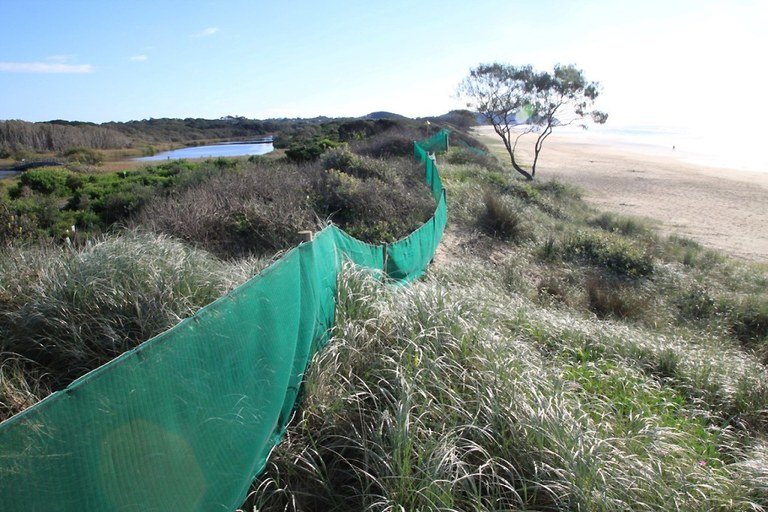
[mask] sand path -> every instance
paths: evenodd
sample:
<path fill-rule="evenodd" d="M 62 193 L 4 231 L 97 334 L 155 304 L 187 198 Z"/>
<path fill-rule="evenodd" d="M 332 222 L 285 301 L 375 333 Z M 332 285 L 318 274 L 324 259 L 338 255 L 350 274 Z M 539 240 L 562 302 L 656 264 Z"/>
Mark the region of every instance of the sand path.
<path fill-rule="evenodd" d="M 628 215 L 650 218 L 656 220 L 662 233 L 686 236 L 707 246 L 746 260 L 768 263 L 768 172 L 752 172 L 701 166 L 686 162 L 671 148 L 667 151 L 618 144 L 595 136 L 586 137 L 559 134 L 556 130 L 545 143 L 537 168 L 537 180 L 555 179 L 578 186 L 588 202 L 601 209 Z M 501 142 L 490 127 L 475 128 L 475 134 L 501 158 L 507 158 Z M 524 161 L 531 161 L 533 141 L 523 138 L 521 155 Z"/>

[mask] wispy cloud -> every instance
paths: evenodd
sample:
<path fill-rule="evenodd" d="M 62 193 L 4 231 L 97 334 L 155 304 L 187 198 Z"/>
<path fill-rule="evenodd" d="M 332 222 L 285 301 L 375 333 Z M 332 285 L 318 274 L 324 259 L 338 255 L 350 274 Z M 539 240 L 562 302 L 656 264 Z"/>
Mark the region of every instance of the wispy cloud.
<path fill-rule="evenodd" d="M 67 64 L 59 62 L 30 62 L 26 63 L 8 62 L 0 62 L 0 72 L 15 73 L 88 73 L 94 72 L 94 67 L 89 64 Z"/>
<path fill-rule="evenodd" d="M 149 58 L 148 57 L 147 55 L 140 54 L 142 55 L 136 55 L 129 57 L 129 60 L 139 62 L 145 61 Z"/>
<path fill-rule="evenodd" d="M 50 62 L 61 63 L 61 64 L 69 62 L 74 59 L 74 55 L 68 55 L 64 54 L 62 55 L 53 55 L 46 57 L 46 61 Z"/>
<path fill-rule="evenodd" d="M 214 35 L 220 31 L 220 27 L 211 27 L 204 29 L 204 30 L 193 35 L 194 38 L 208 37 Z"/>

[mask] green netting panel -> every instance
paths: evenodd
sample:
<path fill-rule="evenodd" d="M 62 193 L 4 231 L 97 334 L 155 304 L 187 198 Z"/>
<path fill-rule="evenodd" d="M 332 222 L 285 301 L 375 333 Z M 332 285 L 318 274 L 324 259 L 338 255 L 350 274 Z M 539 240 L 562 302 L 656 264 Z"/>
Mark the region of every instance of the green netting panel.
<path fill-rule="evenodd" d="M 327 341 L 334 317 L 337 278 L 344 258 L 381 272 L 385 264 L 385 249 L 356 240 L 334 226 L 321 231 L 312 242 L 300 245 L 252 280 L 167 331 L 72 383 L 68 388 L 0 424 L 0 510 L 125 511 L 189 511 L 234 510 L 244 499 L 252 480 L 264 468 L 269 452 L 280 440 L 292 410 L 309 360 Z M 434 217 L 405 239 L 387 247 L 386 269 L 391 277 L 407 282 L 422 274 L 434 254 L 447 220 L 447 208 L 437 167 L 417 145 L 414 154 L 425 162 L 425 176 L 438 202 Z"/>
<path fill-rule="evenodd" d="M 433 217 L 409 236 L 387 247 L 387 273 L 391 278 L 405 282 L 418 278 L 423 274 L 431 261 L 442 237 L 447 220 L 447 209 L 444 194 L 438 201 L 438 206 Z"/>
<path fill-rule="evenodd" d="M 418 159 L 423 163 L 427 160 L 428 156 L 427 157 L 427 152 L 422 149 L 418 144 L 419 143 L 414 143 L 414 156 Z"/>
<path fill-rule="evenodd" d="M 444 152 L 448 150 L 448 146 L 449 130 L 444 129 L 427 139 L 417 141 L 417 143 L 424 151 L 433 153 L 438 152 Z"/>
<path fill-rule="evenodd" d="M 469 151 L 479 155 L 487 155 L 489 154 L 485 151 L 474 147 L 464 141 L 459 139 L 458 141 L 458 145 L 463 149 L 467 151 Z"/>
<path fill-rule="evenodd" d="M 161 335 L 82 378 L 68 388 L 6 422 L 0 434 L 0 500 L 3 510 L 230 510 L 241 503 L 253 478 L 264 467 L 267 455 L 281 435 L 294 402 L 303 373 L 315 347 L 325 341 L 333 319 L 338 261 L 333 230 L 326 230 L 312 243 L 302 245 L 268 268 L 263 274 Z"/>
<path fill-rule="evenodd" d="M 332 231 L 334 236 L 337 249 L 342 256 L 347 258 L 357 265 L 379 270 L 383 272 L 384 258 L 384 248 L 380 245 L 371 245 L 356 239 L 334 226 L 328 229 Z"/>
<path fill-rule="evenodd" d="M 427 158 L 425 162 L 425 178 L 427 183 L 430 187 L 436 202 L 443 195 L 443 188 L 441 179 L 434 160 Z"/>

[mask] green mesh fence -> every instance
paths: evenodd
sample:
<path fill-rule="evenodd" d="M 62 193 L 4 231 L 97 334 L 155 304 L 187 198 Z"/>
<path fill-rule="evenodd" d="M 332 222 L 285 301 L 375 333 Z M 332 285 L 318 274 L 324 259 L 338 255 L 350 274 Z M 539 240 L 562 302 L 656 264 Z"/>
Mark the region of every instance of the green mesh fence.
<path fill-rule="evenodd" d="M 280 441 L 293 408 L 309 360 L 327 341 L 334 317 L 337 278 L 345 258 L 406 282 L 422 274 L 433 256 L 448 218 L 445 197 L 436 166 L 418 142 L 415 146 L 416 156 L 425 163 L 425 176 L 438 203 L 434 217 L 409 236 L 388 246 L 375 246 L 356 240 L 334 226 L 322 230 L 312 242 L 300 245 L 250 281 L 170 329 L 81 378 L 62 391 L 0 424 L 0 510 L 17 511 L 196 511 L 233 510 L 243 502 L 251 482 L 262 471 L 272 448 Z M 424 142 L 425 147 L 438 148 L 447 143 L 447 132 L 441 132 Z"/>
<path fill-rule="evenodd" d="M 449 130 L 443 129 L 431 137 L 417 142 L 418 145 L 425 151 L 431 153 L 443 152 L 447 151 L 449 142 Z"/>
<path fill-rule="evenodd" d="M 485 151 L 478 148 L 472 146 L 466 142 L 462 140 L 458 139 L 458 145 L 464 150 L 480 155 L 486 155 L 489 154 Z"/>

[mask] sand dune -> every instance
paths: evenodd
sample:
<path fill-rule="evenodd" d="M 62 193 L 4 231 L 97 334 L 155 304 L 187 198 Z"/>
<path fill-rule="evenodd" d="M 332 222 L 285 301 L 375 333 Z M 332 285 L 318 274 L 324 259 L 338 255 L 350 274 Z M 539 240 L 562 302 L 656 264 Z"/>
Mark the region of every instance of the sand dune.
<path fill-rule="evenodd" d="M 622 145 L 595 136 L 587 137 L 559 134 L 556 130 L 546 141 L 537 166 L 537 180 L 555 179 L 581 187 L 585 200 L 601 209 L 628 215 L 650 218 L 656 220 L 662 233 L 683 235 L 710 247 L 740 258 L 760 262 L 768 262 L 768 169 L 762 173 L 701 166 L 685 162 L 675 151 Z M 475 128 L 475 134 L 495 151 L 504 151 L 500 141 L 490 127 Z M 523 138 L 521 153 L 524 162 L 532 159 L 533 138 Z"/>

